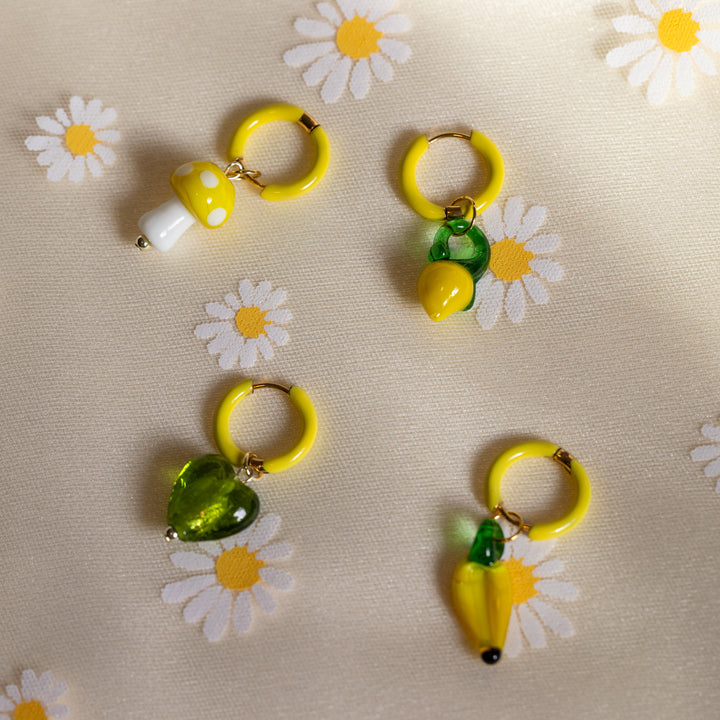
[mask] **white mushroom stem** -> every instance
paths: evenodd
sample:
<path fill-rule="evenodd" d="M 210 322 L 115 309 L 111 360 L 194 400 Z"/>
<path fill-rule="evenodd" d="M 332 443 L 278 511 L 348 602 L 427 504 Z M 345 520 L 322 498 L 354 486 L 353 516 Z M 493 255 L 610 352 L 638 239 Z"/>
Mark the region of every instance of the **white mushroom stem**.
<path fill-rule="evenodd" d="M 170 249 L 184 232 L 195 222 L 195 218 L 175 195 L 174 197 L 156 208 L 146 213 L 139 219 L 138 224 L 143 237 L 159 250 L 164 252 Z"/>

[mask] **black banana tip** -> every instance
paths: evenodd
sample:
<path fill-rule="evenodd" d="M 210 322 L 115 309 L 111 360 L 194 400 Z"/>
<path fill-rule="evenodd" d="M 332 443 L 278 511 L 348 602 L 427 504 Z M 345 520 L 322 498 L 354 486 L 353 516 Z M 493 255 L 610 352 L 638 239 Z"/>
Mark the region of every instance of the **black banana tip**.
<path fill-rule="evenodd" d="M 481 655 L 483 661 L 488 664 L 495 664 L 500 660 L 501 656 L 501 650 L 498 648 L 490 648 L 485 650 Z"/>

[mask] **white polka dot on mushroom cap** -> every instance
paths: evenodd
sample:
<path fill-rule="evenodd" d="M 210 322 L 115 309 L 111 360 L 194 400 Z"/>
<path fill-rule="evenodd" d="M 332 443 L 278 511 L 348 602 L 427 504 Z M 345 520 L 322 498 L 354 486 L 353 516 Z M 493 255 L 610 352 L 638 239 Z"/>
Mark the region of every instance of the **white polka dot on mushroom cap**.
<path fill-rule="evenodd" d="M 212 188 L 216 187 L 219 183 L 219 181 L 215 174 L 207 170 L 203 170 L 200 174 L 200 179 L 203 186 L 207 188 Z"/>
<path fill-rule="evenodd" d="M 209 213 L 207 217 L 207 223 L 212 226 L 217 226 L 221 224 L 226 219 L 227 213 L 225 209 L 221 208 L 216 208 Z"/>
<path fill-rule="evenodd" d="M 193 171 L 193 163 L 187 163 L 179 167 L 175 172 L 175 176 L 185 176 L 189 174 Z"/>

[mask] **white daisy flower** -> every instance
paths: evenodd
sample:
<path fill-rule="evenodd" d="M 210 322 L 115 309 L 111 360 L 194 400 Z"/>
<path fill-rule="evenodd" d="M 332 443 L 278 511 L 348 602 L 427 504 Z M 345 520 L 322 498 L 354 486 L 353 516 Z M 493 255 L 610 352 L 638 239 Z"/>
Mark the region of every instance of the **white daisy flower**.
<path fill-rule="evenodd" d="M 715 491 L 720 493 L 720 427 L 706 423 L 701 429 L 701 434 L 712 443 L 701 445 L 692 450 L 690 454 L 692 460 L 699 462 L 706 462 L 704 469 L 705 476 L 709 478 L 718 478 Z"/>
<path fill-rule="evenodd" d="M 217 321 L 199 324 L 194 332 L 199 339 L 211 339 L 206 348 L 210 354 L 220 354 L 219 367 L 228 370 L 238 363 L 243 368 L 252 367 L 256 361 L 258 350 L 265 359 L 273 358 L 274 353 L 271 341 L 278 345 L 285 345 L 289 340 L 289 335 L 280 325 L 290 320 L 292 316 L 289 310 L 279 308 L 286 298 L 286 291 L 278 289 L 272 292 L 270 282 L 262 281 L 256 287 L 246 279 L 239 283 L 238 296 L 232 293 L 225 295 L 224 303 L 212 302 L 205 305 L 206 312 Z"/>
<path fill-rule="evenodd" d="M 69 114 L 62 108 L 56 110 L 55 119 L 45 116 L 36 117 L 37 125 L 47 134 L 27 137 L 24 143 L 29 150 L 38 152 L 37 161 L 42 166 L 48 166 L 47 178 L 52 181 L 58 181 L 67 175 L 71 181 L 78 182 L 83 179 L 86 167 L 93 176 L 101 176 L 104 164 L 109 166 L 115 162 L 116 154 L 106 145 L 116 142 L 120 136 L 117 130 L 106 129 L 116 118 L 116 111 L 112 108 L 102 109 L 102 102 L 98 99 L 94 99 L 85 104 L 81 97 L 75 96 L 70 99 Z"/>
<path fill-rule="evenodd" d="M 62 682 L 54 682 L 51 671 L 44 672 L 38 678 L 33 670 L 24 670 L 21 676 L 21 688 L 14 685 L 8 685 L 5 689 L 5 695 L 0 694 L 0 720 L 38 720 L 61 719 L 69 716 L 69 709 L 64 705 L 56 703 L 67 690 L 67 685 Z"/>
<path fill-rule="evenodd" d="M 556 234 L 535 234 L 545 221 L 546 208 L 534 205 L 523 215 L 523 201 L 517 196 L 506 201 L 504 217 L 496 203 L 481 215 L 490 245 L 491 256 L 488 269 L 476 285 L 477 320 L 484 329 L 492 327 L 498 318 L 504 305 L 508 318 L 515 323 L 519 322 L 525 315 L 526 293 L 537 304 L 545 304 L 548 300 L 548 294 L 541 280 L 556 281 L 562 277 L 562 268 L 554 261 L 536 255 L 554 251 L 561 242 Z"/>
<path fill-rule="evenodd" d="M 269 513 L 238 534 L 218 541 L 201 542 L 195 545 L 200 551 L 183 551 L 172 554 L 169 558 L 176 567 L 196 573 L 189 578 L 165 585 L 160 596 L 165 603 L 178 603 L 190 600 L 184 608 L 183 617 L 187 623 L 196 623 L 204 619 L 203 632 L 208 641 L 219 641 L 231 619 L 238 634 L 250 631 L 253 618 L 253 598 L 258 606 L 268 614 L 275 612 L 276 603 L 266 586 L 281 590 L 288 590 L 294 581 L 288 572 L 268 564 L 272 561 L 289 557 L 291 549 L 288 543 L 268 543 L 280 523 L 280 517 Z"/>
<path fill-rule="evenodd" d="M 623 67 L 633 63 L 628 75 L 628 80 L 632 86 L 639 86 L 648 81 L 647 96 L 652 103 L 660 103 L 666 98 L 674 79 L 675 85 L 681 97 L 687 97 L 693 89 L 695 69 L 706 75 L 715 75 L 717 71 L 713 60 L 706 51 L 720 52 L 720 32 L 707 28 L 707 23 L 720 22 L 720 3 L 714 2 L 697 7 L 700 0 L 634 0 L 641 15 L 630 14 L 615 18 L 612 23 L 617 31 L 633 35 L 637 38 L 610 51 L 605 58 L 610 67 Z"/>
<path fill-rule="evenodd" d="M 533 541 L 522 535 L 508 543 L 502 560 L 506 565 L 511 576 L 513 603 L 504 652 L 509 657 L 516 657 L 523 648 L 523 637 L 531 648 L 541 648 L 546 646 L 546 627 L 559 637 L 568 637 L 575 634 L 571 622 L 547 601 L 557 599 L 574 601 L 579 593 L 574 584 L 553 578 L 564 569 L 562 561 L 555 559 L 549 560 L 545 559 L 554 546 L 555 541 Z M 505 529 L 506 537 L 516 529 Z"/>
<path fill-rule="evenodd" d="M 403 62 L 410 56 L 410 48 L 404 43 L 387 35 L 406 32 L 411 24 L 405 15 L 394 13 L 388 15 L 396 0 L 335 0 L 335 3 L 320 2 L 315 6 L 322 19 L 298 18 L 294 26 L 299 33 L 316 41 L 295 47 L 284 54 L 284 62 L 293 67 L 309 66 L 302 76 L 308 87 L 322 83 L 321 97 L 327 103 L 336 102 L 347 86 L 356 99 L 364 98 L 368 94 L 372 76 L 382 81 L 391 81 L 394 72 L 390 61 Z"/>

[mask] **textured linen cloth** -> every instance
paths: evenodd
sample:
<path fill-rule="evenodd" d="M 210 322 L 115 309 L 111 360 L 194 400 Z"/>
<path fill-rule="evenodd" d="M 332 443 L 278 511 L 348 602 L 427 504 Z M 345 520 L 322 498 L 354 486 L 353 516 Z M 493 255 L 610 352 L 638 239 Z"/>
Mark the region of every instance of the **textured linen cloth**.
<path fill-rule="evenodd" d="M 0 719 L 34 698 L 45 717 L 98 718 L 517 718 L 711 718 L 718 707 L 718 512 L 713 462 L 720 413 L 718 279 L 720 80 L 697 69 L 717 61 L 719 18 L 711 3 L 523 1 L 271 2 L 5 1 L 0 38 L 4 74 L 0 152 L 3 168 L 0 322 L 3 346 L 0 440 L 1 466 Z M 263 529 L 250 541 L 265 548 L 266 577 L 243 595 L 219 584 L 188 612 L 189 598 L 169 603 L 166 587 L 202 573 L 214 581 L 213 557 L 229 548 L 164 543 L 165 515 L 173 478 L 188 459 L 215 451 L 211 417 L 226 390 L 246 378 L 296 384 L 310 393 L 319 415 L 318 441 L 307 458 L 289 471 L 258 480 Z M 469 646 L 450 607 L 449 580 L 483 516 L 484 478 L 491 461 L 513 442 L 547 438 L 582 461 L 592 481 L 593 500 L 583 524 L 550 547 L 513 546 L 514 572 L 520 578 L 506 658 L 488 668 Z M 495 206 L 477 220 L 499 252 L 473 309 L 433 324 L 417 301 L 415 285 L 438 225 L 418 217 L 402 197 L 397 176 L 404 151 L 417 135 L 476 129 L 493 139 L 504 157 L 506 178 Z M 238 184 L 234 215 L 218 230 L 193 226 L 168 253 L 133 248 L 139 216 L 171 197 L 168 175 L 185 161 L 206 159 L 224 167 L 226 146 L 239 121 L 273 101 L 299 105 L 325 127 L 332 147 L 329 171 L 315 190 L 290 202 L 266 203 L 249 184 Z M 195 327 L 218 321 L 205 307 L 238 292 L 242 281 L 284 290 L 272 351 L 225 368 Z M 532 521 L 551 519 L 573 502 L 569 483 L 550 461 L 529 460 L 512 467 L 502 488 L 507 505 Z M 418 167 L 418 183 L 429 198 L 442 205 L 483 185 L 485 168 L 468 143 L 449 139 L 433 145 Z M 312 143 L 298 127 L 274 122 L 251 136 L 246 159 L 266 177 L 283 182 L 299 176 L 312 162 Z M 299 424 L 282 396 L 251 397 L 233 416 L 233 437 L 260 455 L 286 448 Z M 73 105 L 103 120 L 96 156 L 74 143 L 79 161 L 56 182 L 39 163 L 43 134 L 69 146 Z M 674 31 L 681 46 L 706 33 L 693 54 L 661 44 Z M 681 13 L 658 35 L 664 12 L 698 12 L 698 29 Z M 621 58 L 608 52 L 642 40 Z M 526 261 L 524 279 L 511 276 Z"/>

